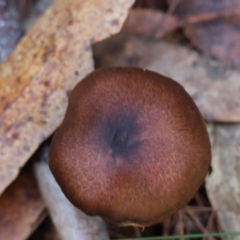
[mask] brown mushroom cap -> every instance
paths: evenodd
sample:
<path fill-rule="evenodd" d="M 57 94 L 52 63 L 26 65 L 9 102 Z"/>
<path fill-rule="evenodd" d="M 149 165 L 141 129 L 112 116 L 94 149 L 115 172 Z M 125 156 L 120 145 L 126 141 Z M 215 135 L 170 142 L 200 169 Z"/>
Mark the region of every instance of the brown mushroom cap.
<path fill-rule="evenodd" d="M 112 222 L 123 225 L 134 225 L 146 226 L 158 222 L 171 215 L 186 204 L 194 195 L 204 180 L 209 168 L 211 160 L 210 142 L 204 121 L 197 107 L 183 87 L 176 82 L 159 74 L 142 69 L 118 67 L 98 70 L 90 74 L 79 83 L 71 93 L 65 119 L 55 135 L 51 146 L 50 157 L 50 167 L 57 181 L 65 194 L 72 203 L 89 215 L 99 215 Z"/>

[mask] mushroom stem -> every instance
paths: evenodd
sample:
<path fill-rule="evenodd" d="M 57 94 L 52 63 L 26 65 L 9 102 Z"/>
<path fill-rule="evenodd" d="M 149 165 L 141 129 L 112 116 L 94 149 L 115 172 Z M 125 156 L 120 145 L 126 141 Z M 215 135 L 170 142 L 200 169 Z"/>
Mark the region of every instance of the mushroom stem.
<path fill-rule="evenodd" d="M 72 240 L 80 240 L 78 239 L 87 240 L 102 240 L 108 240 L 109 238 L 105 225 L 103 221 L 100 217 L 92 217 L 88 216 L 84 213 L 72 205 L 65 196 L 62 192 L 60 188 L 53 177 L 49 169 L 48 163 L 48 154 L 44 154 L 48 151 L 44 151 L 45 153 L 40 157 L 42 161 L 35 163 L 35 173 L 39 186 L 41 192 L 45 200 L 52 220 L 56 228 L 59 235 L 60 239 L 65 240 L 71 239 Z"/>

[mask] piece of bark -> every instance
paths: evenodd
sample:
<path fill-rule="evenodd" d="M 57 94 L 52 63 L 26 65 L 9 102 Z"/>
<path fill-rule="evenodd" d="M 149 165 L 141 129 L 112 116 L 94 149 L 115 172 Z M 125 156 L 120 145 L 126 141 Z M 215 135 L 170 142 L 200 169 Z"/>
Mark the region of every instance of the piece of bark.
<path fill-rule="evenodd" d="M 212 153 L 213 157 L 212 162 L 212 172 L 207 178 L 206 185 L 207 193 L 213 207 L 217 210 L 220 221 L 224 231 L 240 231 L 240 162 L 240 124 L 216 124 L 212 129 Z M 240 235 L 239 237 L 233 239 L 240 239 Z"/>
<path fill-rule="evenodd" d="M 124 0 L 90 0 L 86 1 L 82 0 L 67 0 L 65 1 L 57 1 L 48 9 L 44 15 L 24 38 L 9 58 L 0 67 L 0 167 L 0 193 L 15 179 L 18 174 L 19 170 L 25 163 L 37 148 L 57 127 L 62 121 L 68 101 L 68 92 L 87 74 L 93 70 L 93 65 L 91 47 L 91 43 L 101 40 L 120 30 L 128 10 L 134 1 Z"/>
<path fill-rule="evenodd" d="M 94 48 L 96 64 L 97 67 L 118 66 L 134 66 L 149 69 L 167 76 L 177 81 L 185 87 L 186 91 L 190 94 L 202 113 L 205 119 L 226 122 L 236 122 L 240 121 L 240 103 L 239 99 L 240 93 L 240 74 L 232 69 L 223 66 L 219 63 L 210 59 L 203 57 L 195 51 L 189 49 L 176 44 L 170 44 L 159 40 L 145 39 L 125 34 L 118 34 L 118 35 L 95 45 Z"/>
<path fill-rule="evenodd" d="M 42 194 L 45 200 L 52 220 L 58 232 L 59 236 L 61 240 L 69 240 L 67 239 L 76 240 L 107 240 L 109 239 L 105 224 L 103 220 L 99 217 L 91 217 L 87 215 L 77 208 L 72 205 L 65 196 L 56 182 L 49 168 L 48 163 L 49 155 L 48 157 L 49 146 L 46 146 L 41 150 L 40 161 L 35 164 L 35 171 L 39 186 Z"/>
<path fill-rule="evenodd" d="M 41 196 L 36 183 L 31 166 L 28 166 L 23 169 L 18 177 L 4 192 L 0 198 L 0 239 L 13 240 L 25 240 L 35 229 L 41 222 L 46 215 L 45 204 Z"/>

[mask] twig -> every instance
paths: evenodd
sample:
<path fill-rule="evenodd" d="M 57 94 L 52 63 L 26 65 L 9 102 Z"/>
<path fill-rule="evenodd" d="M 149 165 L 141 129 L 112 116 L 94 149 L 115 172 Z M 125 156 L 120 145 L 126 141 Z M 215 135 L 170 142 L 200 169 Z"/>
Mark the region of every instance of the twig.
<path fill-rule="evenodd" d="M 208 233 L 207 229 L 205 228 L 199 220 L 193 213 L 189 207 L 186 207 L 186 211 L 187 213 L 193 221 L 198 228 L 204 233 Z M 215 238 L 210 237 L 209 240 L 213 240 Z"/>

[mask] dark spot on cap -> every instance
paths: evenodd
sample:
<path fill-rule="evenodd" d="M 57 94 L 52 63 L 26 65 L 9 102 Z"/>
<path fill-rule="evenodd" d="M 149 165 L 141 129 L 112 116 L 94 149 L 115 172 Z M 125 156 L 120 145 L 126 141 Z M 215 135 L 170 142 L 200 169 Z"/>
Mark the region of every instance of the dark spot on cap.
<path fill-rule="evenodd" d="M 135 114 L 129 113 L 131 114 L 127 114 L 112 116 L 109 117 L 104 124 L 103 131 L 103 136 L 107 147 L 111 149 L 113 158 L 120 157 L 124 159 L 129 159 L 130 156 L 135 153 L 140 145 L 139 136 L 140 128 L 138 123 L 137 122 L 137 115 Z"/>

